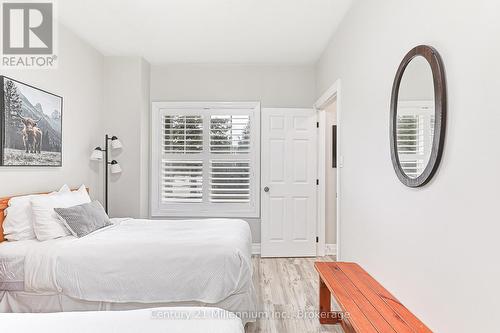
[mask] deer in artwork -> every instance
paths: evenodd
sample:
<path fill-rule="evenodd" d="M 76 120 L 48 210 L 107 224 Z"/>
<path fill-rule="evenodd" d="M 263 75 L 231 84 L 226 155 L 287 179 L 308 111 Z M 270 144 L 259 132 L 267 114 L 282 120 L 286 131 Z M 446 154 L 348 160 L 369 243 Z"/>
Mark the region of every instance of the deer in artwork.
<path fill-rule="evenodd" d="M 38 122 L 42 119 L 35 120 L 31 118 L 22 116 L 16 113 L 15 118 L 19 119 L 23 125 L 23 129 L 21 131 L 23 141 L 26 154 L 27 153 L 41 153 L 41 146 L 43 134 L 41 130 L 37 126 Z"/>

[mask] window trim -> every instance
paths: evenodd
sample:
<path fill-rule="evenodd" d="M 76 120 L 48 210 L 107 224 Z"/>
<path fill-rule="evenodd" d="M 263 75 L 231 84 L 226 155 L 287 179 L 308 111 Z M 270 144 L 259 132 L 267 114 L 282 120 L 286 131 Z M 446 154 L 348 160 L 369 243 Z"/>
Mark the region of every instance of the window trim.
<path fill-rule="evenodd" d="M 260 102 L 175 102 L 153 101 L 151 111 L 151 131 L 150 142 L 151 146 L 150 167 L 150 217 L 225 217 L 256 218 L 260 218 L 260 171 L 261 167 L 260 158 L 260 127 L 261 123 L 260 116 L 261 109 Z M 179 111 L 182 114 L 194 110 L 201 113 L 205 110 L 210 110 L 216 113 L 223 114 L 225 110 L 247 110 L 252 112 L 251 129 L 251 134 L 252 146 L 255 147 L 252 153 L 247 156 L 251 159 L 251 164 L 255 166 L 252 171 L 251 178 L 251 196 L 252 200 L 249 209 L 244 210 L 232 204 L 220 204 L 217 211 L 201 209 L 193 213 L 193 206 L 187 208 L 191 204 L 169 204 L 170 208 L 166 208 L 160 201 L 161 186 L 161 182 L 159 178 L 162 156 L 158 138 L 160 134 L 160 127 L 157 125 L 160 120 L 161 110 L 168 109 Z M 204 137 L 210 133 L 206 131 L 210 127 L 210 122 L 205 120 L 211 118 L 208 114 L 208 118 L 204 115 Z M 210 154 L 208 144 L 204 138 L 203 147 L 204 145 L 203 156 Z M 206 192 L 207 187 L 204 186 L 204 198 L 209 200 L 209 193 Z M 209 165 L 204 165 L 204 177 L 208 172 Z M 188 159 L 196 159 L 197 154 L 189 154 Z M 205 177 L 204 182 L 210 182 L 209 177 Z M 182 209 L 183 205 L 186 209 Z M 220 154 L 213 154 L 216 156 Z"/>

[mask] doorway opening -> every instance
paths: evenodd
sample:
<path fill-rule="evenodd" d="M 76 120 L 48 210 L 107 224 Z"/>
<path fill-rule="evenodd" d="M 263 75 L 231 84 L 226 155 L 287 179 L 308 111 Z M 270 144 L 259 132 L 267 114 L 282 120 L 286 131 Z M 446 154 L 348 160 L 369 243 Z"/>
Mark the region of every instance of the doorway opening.
<path fill-rule="evenodd" d="M 319 256 L 326 255 L 335 255 L 338 261 L 340 257 L 340 243 L 341 239 L 340 234 L 341 230 L 340 205 L 341 195 L 340 191 L 341 175 L 341 170 L 343 162 L 341 151 L 340 139 L 341 127 L 341 112 L 340 80 L 337 80 L 318 100 L 315 104 L 315 108 L 318 113 L 319 124 L 318 147 L 318 175 L 320 186 L 318 190 L 318 247 L 317 252 Z"/>
<path fill-rule="evenodd" d="M 326 134 L 325 143 L 325 196 L 325 255 L 336 255 L 337 231 L 337 167 L 338 161 L 336 156 L 337 152 L 336 146 L 337 140 L 337 101 L 336 98 L 325 108 L 325 129 Z"/>

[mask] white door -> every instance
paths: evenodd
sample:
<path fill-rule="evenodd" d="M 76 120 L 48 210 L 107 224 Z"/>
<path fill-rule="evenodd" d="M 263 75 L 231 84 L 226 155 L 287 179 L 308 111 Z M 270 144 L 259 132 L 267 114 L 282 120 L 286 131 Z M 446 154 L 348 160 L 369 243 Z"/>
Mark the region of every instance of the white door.
<path fill-rule="evenodd" d="M 262 113 L 261 186 L 262 196 L 261 257 L 285 257 L 316 256 L 316 217 L 317 139 L 316 112 L 312 109 L 263 108 Z"/>

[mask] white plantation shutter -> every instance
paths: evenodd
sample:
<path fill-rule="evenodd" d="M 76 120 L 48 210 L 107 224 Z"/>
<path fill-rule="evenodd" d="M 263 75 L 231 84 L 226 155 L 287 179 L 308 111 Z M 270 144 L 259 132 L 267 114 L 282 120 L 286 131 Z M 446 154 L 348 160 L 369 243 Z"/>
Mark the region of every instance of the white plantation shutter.
<path fill-rule="evenodd" d="M 409 177 L 415 178 L 422 172 L 424 165 L 424 133 L 423 126 L 424 119 L 423 115 L 398 115 L 397 130 L 397 146 L 401 164 L 404 171 Z"/>
<path fill-rule="evenodd" d="M 256 103 L 185 103 L 153 102 L 152 133 L 152 216 L 259 217 L 260 152 L 260 105 Z"/>
<path fill-rule="evenodd" d="M 223 154 L 232 154 L 231 159 L 225 160 L 219 159 L 210 161 L 210 175 L 211 179 L 210 188 L 210 201 L 220 203 L 243 203 L 250 202 L 250 169 L 253 167 L 247 156 L 251 151 L 251 142 L 250 119 L 250 115 L 236 115 L 225 114 L 221 115 L 212 115 L 210 122 L 210 152 L 219 156 Z"/>
<path fill-rule="evenodd" d="M 419 176 L 425 167 L 424 162 L 422 159 L 408 158 L 409 159 L 400 160 L 401 167 L 402 167 L 406 175 L 407 175 L 411 178 L 415 178 Z"/>
<path fill-rule="evenodd" d="M 195 203 L 202 202 L 203 184 L 203 161 L 195 161 L 197 160 L 187 161 L 163 160 L 162 183 L 162 202 L 172 202 Z"/>
<path fill-rule="evenodd" d="M 422 173 L 426 166 L 430 156 L 434 134 L 434 106 L 432 102 L 424 101 L 398 101 L 398 107 L 397 132 L 397 148 L 401 166 L 406 175 L 412 178 L 416 178 Z"/>
<path fill-rule="evenodd" d="M 248 153 L 250 150 L 250 117 L 247 115 L 212 115 L 210 123 L 210 152 L 217 154 L 223 154 L 230 153 L 239 154 Z"/>
<path fill-rule="evenodd" d="M 172 155 L 171 159 L 163 159 L 162 170 L 162 202 L 176 202 L 191 203 L 202 202 L 203 182 L 203 161 L 197 160 L 192 161 L 186 160 L 176 160 Z M 163 151 L 167 154 L 195 154 L 201 152 L 203 148 L 203 117 L 199 115 L 163 115 Z"/>
<path fill-rule="evenodd" d="M 398 116 L 397 137 L 398 149 L 399 153 L 412 153 L 414 154 L 423 153 L 424 145 L 424 141 L 423 124 L 424 120 L 422 115 L 402 115 Z"/>
<path fill-rule="evenodd" d="M 202 151 L 203 147 L 203 120 L 202 116 L 190 116 L 170 115 L 166 115 L 163 117 L 164 139 L 164 153 L 196 153 Z"/>
<path fill-rule="evenodd" d="M 432 150 L 432 146 L 434 138 L 435 122 L 435 116 L 433 113 L 430 117 L 430 142 L 431 148 Z"/>
<path fill-rule="evenodd" d="M 212 160 L 210 168 L 211 177 L 210 188 L 210 202 L 227 203 L 245 203 L 250 201 L 250 174 L 251 162 L 247 160 Z"/>

